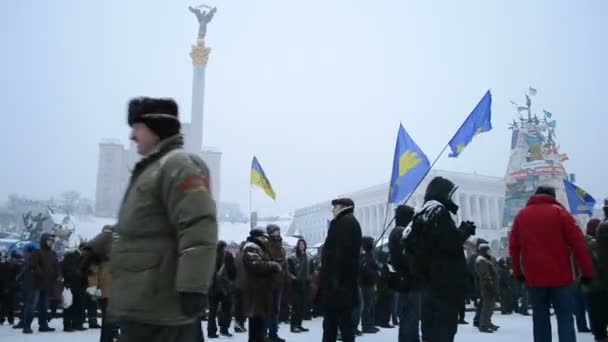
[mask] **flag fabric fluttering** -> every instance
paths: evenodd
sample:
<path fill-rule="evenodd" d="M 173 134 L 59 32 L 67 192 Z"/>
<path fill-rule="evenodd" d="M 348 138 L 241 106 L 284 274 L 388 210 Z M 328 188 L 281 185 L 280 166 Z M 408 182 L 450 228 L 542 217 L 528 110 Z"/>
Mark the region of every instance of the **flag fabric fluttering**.
<path fill-rule="evenodd" d="M 546 117 L 548 118 L 552 118 L 552 115 L 554 115 L 550 112 L 543 109 L 543 111 Z"/>
<path fill-rule="evenodd" d="M 412 193 L 428 172 L 431 166 L 428 158 L 408 134 L 402 125 L 400 125 L 396 144 L 389 193 L 389 203 L 394 204 L 399 203 Z"/>
<path fill-rule="evenodd" d="M 537 94 L 537 89 L 530 87 L 529 88 L 529 94 L 532 96 L 536 96 Z"/>
<path fill-rule="evenodd" d="M 274 200 L 276 200 L 276 195 L 271 185 L 260 164 L 255 156 L 254 157 L 252 162 L 251 173 L 251 184 L 259 187 L 264 190 L 265 193 Z"/>
<path fill-rule="evenodd" d="M 593 215 L 593 211 L 596 201 L 591 195 L 584 190 L 568 180 L 569 179 L 564 179 L 565 190 L 570 208 L 571 214 L 575 215 L 580 214 L 584 214 Z"/>
<path fill-rule="evenodd" d="M 449 157 L 455 158 L 459 156 L 467 145 L 471 142 L 474 136 L 481 133 L 490 131 L 492 129 L 491 118 L 491 114 L 492 96 L 489 89 L 450 141 L 449 145 L 452 151 L 449 155 Z"/>

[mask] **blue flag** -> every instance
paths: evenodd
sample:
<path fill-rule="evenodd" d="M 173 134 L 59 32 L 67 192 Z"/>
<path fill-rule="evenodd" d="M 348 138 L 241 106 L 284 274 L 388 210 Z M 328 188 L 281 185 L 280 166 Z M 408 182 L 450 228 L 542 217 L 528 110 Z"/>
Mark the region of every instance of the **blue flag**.
<path fill-rule="evenodd" d="M 449 145 L 452 151 L 448 156 L 455 158 L 459 156 L 467 145 L 471 142 L 474 136 L 481 133 L 490 131 L 492 129 L 491 120 L 491 112 L 492 96 L 489 89 L 450 141 Z"/>
<path fill-rule="evenodd" d="M 584 190 L 574 184 L 566 179 L 564 180 L 565 189 L 570 208 L 571 214 L 575 215 L 580 214 L 584 214 L 593 215 L 593 209 L 597 201 L 589 194 Z"/>
<path fill-rule="evenodd" d="M 399 203 L 414 191 L 430 169 L 430 163 L 427 157 L 407 133 L 401 124 L 400 125 L 395 149 L 393 166 L 389 194 L 389 203 Z"/>

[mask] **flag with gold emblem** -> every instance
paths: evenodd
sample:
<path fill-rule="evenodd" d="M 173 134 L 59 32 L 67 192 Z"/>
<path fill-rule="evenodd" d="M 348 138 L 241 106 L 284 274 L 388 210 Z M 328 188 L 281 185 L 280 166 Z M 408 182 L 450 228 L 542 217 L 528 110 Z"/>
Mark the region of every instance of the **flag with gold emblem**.
<path fill-rule="evenodd" d="M 400 202 L 412 193 L 430 169 L 430 163 L 428 158 L 408 134 L 400 124 L 395 150 L 393 166 L 389 192 L 389 203 L 395 204 Z"/>
<path fill-rule="evenodd" d="M 450 141 L 449 145 L 452 151 L 448 156 L 455 158 L 461 154 L 465 148 L 473 139 L 477 135 L 481 133 L 490 131 L 492 129 L 491 118 L 491 112 L 492 96 L 489 89 L 484 96 L 471 113 Z"/>
<path fill-rule="evenodd" d="M 579 214 L 583 214 L 592 215 L 594 207 L 595 207 L 596 201 L 591 195 L 584 190 L 568 180 L 564 178 L 564 184 L 567 197 L 570 208 L 571 214 L 575 215 Z"/>

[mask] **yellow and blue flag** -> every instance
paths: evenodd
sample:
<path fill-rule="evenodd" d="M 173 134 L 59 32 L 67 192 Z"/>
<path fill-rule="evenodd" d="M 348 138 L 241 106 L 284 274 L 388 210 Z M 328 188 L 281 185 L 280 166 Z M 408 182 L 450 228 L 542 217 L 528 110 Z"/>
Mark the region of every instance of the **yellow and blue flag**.
<path fill-rule="evenodd" d="M 274 200 L 276 200 L 276 195 L 271 185 L 260 164 L 255 156 L 254 157 L 252 162 L 251 173 L 251 184 L 256 185 L 262 189 L 263 189 L 266 194 Z"/>
<path fill-rule="evenodd" d="M 581 188 L 564 178 L 565 189 L 570 208 L 571 214 L 575 215 L 580 214 L 584 214 L 593 215 L 593 211 L 596 201 L 591 195 Z"/>
<path fill-rule="evenodd" d="M 430 169 L 430 163 L 428 158 L 407 133 L 402 125 L 400 125 L 396 144 L 394 158 L 389 194 L 389 203 L 399 203 L 414 191 L 418 185 L 426 175 Z"/>
<path fill-rule="evenodd" d="M 468 145 L 477 134 L 490 131 L 492 129 L 491 120 L 491 112 L 492 96 L 489 89 L 450 141 L 449 145 L 452 151 L 448 156 L 455 158 L 459 156 L 467 145 Z"/>

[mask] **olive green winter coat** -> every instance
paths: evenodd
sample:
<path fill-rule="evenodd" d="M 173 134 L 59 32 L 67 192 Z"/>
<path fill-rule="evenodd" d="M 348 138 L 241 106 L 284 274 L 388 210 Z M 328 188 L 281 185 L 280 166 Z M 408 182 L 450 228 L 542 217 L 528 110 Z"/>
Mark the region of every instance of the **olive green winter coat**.
<path fill-rule="evenodd" d="M 161 141 L 156 151 L 136 164 L 118 216 L 118 221 L 115 227 L 110 257 L 110 266 L 112 278 L 112 287 L 110 292 L 109 315 L 114 318 L 155 325 L 184 325 L 201 318 L 187 317 L 181 311 L 179 292 L 207 294 L 214 268 L 218 230 L 216 215 L 216 206 L 209 189 L 209 170 L 199 157 L 184 151 L 182 137 L 177 135 Z"/>

